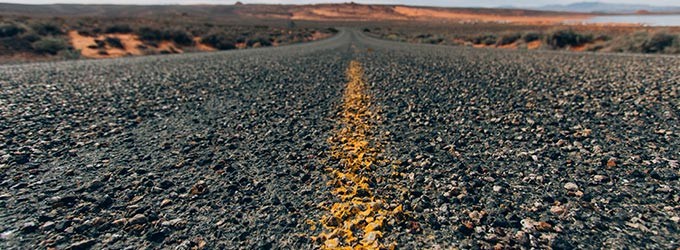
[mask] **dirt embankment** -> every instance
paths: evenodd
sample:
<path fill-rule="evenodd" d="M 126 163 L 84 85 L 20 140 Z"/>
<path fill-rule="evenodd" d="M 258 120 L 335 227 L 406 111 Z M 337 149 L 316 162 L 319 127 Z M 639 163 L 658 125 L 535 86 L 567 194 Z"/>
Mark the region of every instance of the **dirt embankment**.
<path fill-rule="evenodd" d="M 206 51 L 240 49 L 274 46 L 312 41 L 325 38 L 334 34 L 338 30 L 331 28 L 307 27 L 297 27 L 295 23 L 270 25 L 255 25 L 214 23 L 208 22 L 192 25 L 186 20 L 168 20 L 164 21 L 143 19 L 112 19 L 88 17 L 76 17 L 67 19 L 45 18 L 17 18 L 10 17 L 0 19 L 0 63 L 9 63 L 86 58 L 112 58 L 130 56 L 161 54 L 171 54 Z"/>
<path fill-rule="evenodd" d="M 389 5 L 332 4 L 327 5 L 306 5 L 284 10 L 285 14 L 277 12 L 271 13 L 261 13 L 253 11 L 241 13 L 247 15 L 256 15 L 260 17 L 278 18 L 282 16 L 296 20 L 307 20 L 326 21 L 330 20 L 355 21 L 380 21 L 399 20 L 403 21 L 410 20 L 422 21 L 471 22 L 487 22 L 533 24 L 548 25 L 562 23 L 566 21 L 576 21 L 591 17 L 587 14 L 539 12 L 521 10 L 468 9 L 452 8 L 443 8 Z"/>
<path fill-rule="evenodd" d="M 69 41 L 75 50 L 80 52 L 81 56 L 87 58 L 114 58 L 126 56 L 134 56 L 156 54 L 175 54 L 188 52 L 209 51 L 216 51 L 218 49 L 201 41 L 201 37 L 196 37 L 192 38 L 193 42 L 190 46 L 183 46 L 171 41 L 143 41 L 138 35 L 132 34 L 117 33 L 92 36 L 83 35 L 74 30 L 68 32 Z M 311 41 L 323 39 L 331 36 L 331 34 L 317 31 L 311 33 L 308 40 Z M 234 44 L 236 49 L 246 49 L 250 47 L 259 47 L 266 46 L 261 43 L 257 44 L 249 44 L 247 41 Z M 282 43 L 274 41 L 269 46 L 278 46 Z"/>
<path fill-rule="evenodd" d="M 555 24 L 573 20 L 579 20 L 587 18 L 590 15 L 580 14 L 581 15 L 570 14 L 543 16 L 519 15 L 514 15 L 510 13 L 486 14 L 488 13 L 468 13 L 460 11 L 441 9 L 433 9 L 402 6 L 395 6 L 394 9 L 395 12 L 404 16 L 420 20 L 430 20 L 434 19 L 447 20 L 453 20 L 477 22 L 499 22 L 503 23 L 508 22 L 512 23 L 535 24 Z"/>

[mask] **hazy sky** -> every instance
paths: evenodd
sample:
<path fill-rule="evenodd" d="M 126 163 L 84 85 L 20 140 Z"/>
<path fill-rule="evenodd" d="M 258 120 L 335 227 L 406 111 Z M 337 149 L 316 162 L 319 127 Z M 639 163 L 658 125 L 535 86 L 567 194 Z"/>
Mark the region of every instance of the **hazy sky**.
<path fill-rule="evenodd" d="M 592 0 L 514 0 L 510 1 L 506 0 L 426 0 L 422 1 L 404 0 L 354 0 L 358 3 L 395 4 L 442 6 L 484 7 L 509 6 L 538 6 L 550 4 L 565 4 Z M 70 3 L 105 4 L 232 4 L 237 1 L 226 0 L 146 0 L 142 1 L 136 0 L 0 0 L 0 2 L 31 4 Z M 598 2 L 637 4 L 659 5 L 680 6 L 680 0 L 600 0 Z M 324 3 L 335 2 L 350 2 L 347 0 L 240 0 L 244 3 L 269 3 L 292 4 Z"/>

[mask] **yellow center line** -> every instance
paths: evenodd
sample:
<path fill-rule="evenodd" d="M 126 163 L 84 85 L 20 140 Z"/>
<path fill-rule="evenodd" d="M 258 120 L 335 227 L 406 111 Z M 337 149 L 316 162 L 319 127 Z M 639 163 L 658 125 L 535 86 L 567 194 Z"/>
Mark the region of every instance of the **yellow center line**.
<path fill-rule="evenodd" d="M 333 161 L 337 162 L 336 167 L 330 167 L 331 179 L 327 184 L 333 188 L 332 192 L 336 197 L 333 204 L 327 208 L 329 213 L 323 216 L 320 223 L 323 227 L 323 232 L 318 236 L 313 238 L 322 242 L 322 249 L 375 249 L 394 248 L 396 245 L 383 242 L 384 233 L 389 220 L 394 221 L 403 214 L 402 205 L 387 204 L 383 197 L 376 197 L 371 187 L 374 177 L 373 169 L 378 163 L 377 156 L 380 151 L 372 140 L 371 126 L 377 118 L 377 114 L 371 111 L 371 97 L 368 92 L 368 87 L 363 78 L 363 70 L 359 62 L 352 60 L 347 71 L 348 82 L 343 97 L 343 107 L 339 120 L 341 127 L 327 142 L 331 145 L 329 153 Z"/>

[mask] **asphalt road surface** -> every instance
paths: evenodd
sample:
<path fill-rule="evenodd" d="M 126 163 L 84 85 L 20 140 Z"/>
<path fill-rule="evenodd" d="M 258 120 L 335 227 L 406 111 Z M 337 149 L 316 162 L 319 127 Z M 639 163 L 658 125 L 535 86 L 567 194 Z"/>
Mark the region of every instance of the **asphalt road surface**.
<path fill-rule="evenodd" d="M 415 45 L 376 40 L 349 29 L 330 39 L 301 45 L 225 52 L 0 66 L 0 249 L 54 249 L 296 249 L 350 247 L 413 249 L 481 249 L 534 248 L 677 249 L 680 245 L 680 95 L 680 58 L 665 56 L 585 54 Z"/>

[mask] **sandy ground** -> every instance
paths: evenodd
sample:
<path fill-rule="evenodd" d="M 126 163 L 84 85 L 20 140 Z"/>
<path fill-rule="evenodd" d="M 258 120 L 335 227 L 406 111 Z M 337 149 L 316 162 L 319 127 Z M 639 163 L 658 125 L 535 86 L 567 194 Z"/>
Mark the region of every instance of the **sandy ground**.
<path fill-rule="evenodd" d="M 157 49 L 160 51 L 168 51 L 172 53 L 183 53 L 183 50 L 179 48 L 173 42 L 165 41 L 159 44 Z"/>
<path fill-rule="evenodd" d="M 585 51 L 588 46 L 591 45 L 590 43 L 588 44 L 582 44 L 584 45 L 570 47 L 569 50 L 574 51 Z"/>
<path fill-rule="evenodd" d="M 385 6 L 353 5 L 305 6 L 291 12 L 291 18 L 297 20 L 414 20 L 425 21 L 429 20 L 446 21 L 487 22 L 492 22 L 548 25 L 566 22 L 577 22 L 590 16 L 585 14 L 579 15 L 572 14 L 556 15 L 540 15 L 533 16 L 506 14 L 496 14 L 474 13 L 453 9 L 436 9 L 405 6 Z"/>
<path fill-rule="evenodd" d="M 156 54 L 165 52 L 176 53 L 185 53 L 184 49 L 172 42 L 168 41 L 160 42 L 156 47 L 146 44 L 135 35 L 131 34 L 108 34 L 95 37 L 89 36 L 84 36 L 75 31 L 69 31 L 68 35 L 71 43 L 74 48 L 81 51 L 81 55 L 87 58 L 113 58 L 127 56 L 134 56 L 148 54 Z M 115 48 L 107 45 L 102 48 L 91 48 L 91 46 L 96 46 L 95 40 L 102 40 L 107 37 L 114 37 L 120 39 L 125 49 Z M 207 45 L 200 43 L 200 38 L 194 38 L 196 49 L 200 51 L 215 51 L 215 49 Z M 145 49 L 140 49 L 140 47 L 145 47 Z"/>
<path fill-rule="evenodd" d="M 498 48 L 511 49 L 517 49 L 519 45 L 519 42 L 517 41 L 514 42 L 509 44 L 501 45 L 499 45 Z"/>
<path fill-rule="evenodd" d="M 539 40 L 535 40 L 537 41 L 534 41 L 527 43 L 527 48 L 531 50 L 540 48 L 540 47 L 542 44 L 543 43 Z"/>
<path fill-rule="evenodd" d="M 541 24 L 554 24 L 566 21 L 580 20 L 587 17 L 587 15 L 575 15 L 553 16 L 520 16 L 498 15 L 479 14 L 469 13 L 465 13 L 447 10 L 427 9 L 413 7 L 399 6 L 395 6 L 394 11 L 399 14 L 416 19 L 432 19 L 459 20 L 473 21 L 492 22 L 507 22 L 518 23 Z"/>
<path fill-rule="evenodd" d="M 200 37 L 195 37 L 194 40 L 196 48 L 201 51 L 215 51 L 216 49 L 205 44 L 201 43 L 201 41 Z"/>
<path fill-rule="evenodd" d="M 68 33 L 72 46 L 76 49 L 81 51 L 82 56 L 89 58 L 111 58 L 132 55 L 142 55 L 143 53 L 138 47 L 143 44 L 136 35 L 128 34 L 112 34 L 102 35 L 95 37 L 81 35 L 76 31 L 71 31 Z M 108 37 L 112 37 L 120 39 L 125 49 L 113 48 L 108 45 L 101 49 L 97 48 L 89 48 L 93 45 L 97 46 L 95 40 L 102 40 Z M 106 54 L 99 53 L 104 50 Z"/>
<path fill-rule="evenodd" d="M 193 39 L 195 43 L 192 49 L 188 47 L 184 48 L 170 41 L 164 41 L 154 45 L 146 44 L 135 35 L 131 34 L 107 34 L 94 37 L 81 35 L 76 31 L 70 31 L 68 34 L 71 45 L 77 50 L 81 51 L 82 56 L 88 58 L 114 58 L 126 56 L 132 56 L 148 54 L 171 53 L 183 53 L 186 51 L 217 51 L 212 47 L 202 43 L 200 37 L 196 37 Z M 107 37 L 119 38 L 123 45 L 123 49 L 111 47 L 108 44 L 100 48 L 96 48 L 96 40 L 103 40 Z M 316 31 L 312 35 L 311 40 L 320 40 L 328 37 L 331 35 Z M 248 47 L 246 43 L 237 43 L 236 46 L 239 49 L 245 49 Z M 272 46 L 279 46 L 279 43 L 273 43 Z M 146 47 L 141 50 L 140 47 Z"/>

